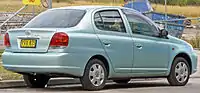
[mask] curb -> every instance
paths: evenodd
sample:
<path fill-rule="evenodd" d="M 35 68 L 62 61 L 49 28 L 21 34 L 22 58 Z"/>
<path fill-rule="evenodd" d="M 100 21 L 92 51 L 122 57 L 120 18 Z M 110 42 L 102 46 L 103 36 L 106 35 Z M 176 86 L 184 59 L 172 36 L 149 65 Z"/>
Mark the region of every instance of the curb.
<path fill-rule="evenodd" d="M 55 79 L 50 79 L 47 85 L 48 86 L 63 85 L 69 85 L 80 84 L 80 82 L 79 78 L 53 78 Z M 26 85 L 23 80 L 3 80 L 5 81 L 0 81 L 0 89 L 11 88 L 17 88 L 26 87 Z M 107 83 L 113 82 L 112 81 L 112 80 L 108 80 Z"/>
<path fill-rule="evenodd" d="M 7 80 L 3 81 L 0 81 L 0 89 L 5 88 L 11 88 L 15 87 L 18 88 L 16 87 L 21 87 L 25 86 L 24 81 L 20 80 Z"/>
<path fill-rule="evenodd" d="M 189 78 L 196 78 L 194 79 L 199 78 L 200 78 L 200 76 L 194 76 Z"/>
<path fill-rule="evenodd" d="M 54 79 L 50 79 L 50 80 L 47 85 L 50 86 L 57 85 L 61 85 L 68 84 L 66 85 L 76 84 L 80 84 L 80 80 L 79 79 L 67 78 L 58 78 Z M 23 80 L 3 80 L 5 81 L 0 81 L 0 89 L 5 88 L 13 88 L 26 87 L 26 85 Z"/>
<path fill-rule="evenodd" d="M 200 75 L 191 75 L 190 78 L 200 78 Z"/>

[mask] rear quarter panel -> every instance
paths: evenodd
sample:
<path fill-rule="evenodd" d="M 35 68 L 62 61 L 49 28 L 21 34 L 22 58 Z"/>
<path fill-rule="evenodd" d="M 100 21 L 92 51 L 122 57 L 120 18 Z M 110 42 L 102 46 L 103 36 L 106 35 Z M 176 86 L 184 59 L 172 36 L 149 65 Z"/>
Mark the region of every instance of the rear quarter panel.
<path fill-rule="evenodd" d="M 113 72 L 113 69 L 111 64 L 110 63 L 109 59 L 106 54 L 104 49 L 99 39 L 95 33 L 92 26 L 91 19 L 90 11 L 88 11 L 85 16 L 81 21 L 79 25 L 78 26 L 73 29 L 75 30 L 70 29 L 70 31 L 66 31 L 69 37 L 69 43 L 68 47 L 63 51 L 65 52 L 75 54 L 75 56 L 72 56 L 73 59 L 71 63 L 70 62 L 70 66 L 77 66 L 81 68 L 81 77 L 84 73 L 84 71 L 87 64 L 91 57 L 96 56 L 94 55 L 99 55 L 103 56 L 107 59 L 109 66 L 109 71 L 112 72 Z M 66 65 L 69 65 L 69 63 L 66 63 Z M 77 58 L 74 58 L 75 57 Z M 67 62 L 67 59 L 66 60 Z"/>

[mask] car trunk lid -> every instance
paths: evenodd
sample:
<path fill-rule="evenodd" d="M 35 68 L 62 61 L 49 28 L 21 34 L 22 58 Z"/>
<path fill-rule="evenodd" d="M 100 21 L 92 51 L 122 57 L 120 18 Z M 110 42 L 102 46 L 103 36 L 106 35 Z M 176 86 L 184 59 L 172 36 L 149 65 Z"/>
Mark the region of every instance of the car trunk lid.
<path fill-rule="evenodd" d="M 8 49 L 12 52 L 47 52 L 48 50 L 51 39 L 55 32 L 56 34 L 57 30 L 58 29 L 52 29 L 54 28 L 48 29 L 35 28 L 33 29 L 18 29 L 12 30 L 8 32 L 10 37 L 9 37 L 10 39 L 11 47 Z"/>

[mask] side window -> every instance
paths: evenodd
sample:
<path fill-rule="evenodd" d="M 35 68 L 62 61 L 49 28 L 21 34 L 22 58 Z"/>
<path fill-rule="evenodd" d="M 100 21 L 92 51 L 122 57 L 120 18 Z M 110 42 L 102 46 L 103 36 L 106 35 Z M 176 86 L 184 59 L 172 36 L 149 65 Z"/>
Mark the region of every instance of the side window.
<path fill-rule="evenodd" d="M 128 20 L 131 27 L 133 33 L 138 34 L 146 35 L 150 36 L 154 35 L 157 30 L 154 26 L 152 26 L 144 19 L 136 15 L 129 13 L 125 13 L 126 16 Z"/>
<path fill-rule="evenodd" d="M 126 32 L 124 24 L 120 15 L 118 11 L 116 10 L 107 10 L 105 11 L 100 11 L 96 13 L 95 12 L 94 18 L 95 24 L 98 29 L 103 30 L 109 31 L 122 32 Z"/>

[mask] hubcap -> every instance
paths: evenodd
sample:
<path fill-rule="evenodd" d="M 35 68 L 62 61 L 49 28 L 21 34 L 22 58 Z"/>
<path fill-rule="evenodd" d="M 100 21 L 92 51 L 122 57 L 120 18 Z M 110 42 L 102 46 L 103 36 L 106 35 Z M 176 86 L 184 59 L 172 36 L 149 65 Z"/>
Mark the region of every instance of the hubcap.
<path fill-rule="evenodd" d="M 180 62 L 176 65 L 175 70 L 175 75 L 178 82 L 182 83 L 186 81 L 188 77 L 189 72 L 188 69 L 187 65 L 183 62 Z"/>
<path fill-rule="evenodd" d="M 104 81 L 104 74 L 105 76 L 104 70 L 102 66 L 98 64 L 93 64 L 91 68 L 90 67 L 89 78 L 91 82 L 94 86 L 100 86 Z"/>

